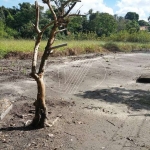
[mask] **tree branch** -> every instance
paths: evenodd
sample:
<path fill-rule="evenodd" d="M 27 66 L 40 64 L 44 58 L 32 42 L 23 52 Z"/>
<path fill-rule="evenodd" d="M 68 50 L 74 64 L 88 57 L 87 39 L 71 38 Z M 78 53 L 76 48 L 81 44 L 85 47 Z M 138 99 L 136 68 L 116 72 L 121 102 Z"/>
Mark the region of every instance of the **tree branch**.
<path fill-rule="evenodd" d="M 67 46 L 67 43 L 65 43 L 55 46 L 51 47 L 51 50 L 62 47 Z"/>
<path fill-rule="evenodd" d="M 58 18 L 57 18 L 56 14 L 53 9 L 51 3 L 50 5 L 50 0 L 42 0 L 43 2 L 47 4 L 49 8 L 53 15 L 54 19 L 54 21 L 47 25 L 43 28 L 42 32 L 49 26 L 52 24 L 54 25 L 51 30 L 47 44 L 45 48 L 45 50 L 43 56 L 42 56 L 40 65 L 39 69 L 38 74 L 43 74 L 45 70 L 46 63 L 49 56 L 52 52 L 52 49 L 58 48 L 59 47 L 66 46 L 66 44 L 64 44 L 52 47 L 52 43 L 53 44 L 55 39 L 55 35 L 59 32 L 61 32 L 65 30 L 67 29 L 65 29 L 57 31 L 57 28 L 64 23 L 64 19 L 70 12 L 78 1 L 81 1 L 79 0 L 67 0 L 63 5 L 62 3 L 61 8 L 63 7 L 62 11 L 63 11 L 66 6 L 71 2 L 73 4 L 69 4 L 72 6 L 70 6 L 68 11 L 64 14 L 62 14 L 61 17 L 59 15 Z M 64 12 L 62 12 L 60 12 L 62 13 Z"/>
<path fill-rule="evenodd" d="M 71 14 L 66 17 L 78 16 L 82 16 L 85 17 L 86 15 L 75 14 Z"/>
<path fill-rule="evenodd" d="M 42 29 L 42 32 L 44 32 L 47 28 L 53 24 L 54 24 L 55 21 L 52 21 Z"/>
<path fill-rule="evenodd" d="M 55 11 L 54 13 L 54 8 L 53 10 L 51 3 L 50 5 L 50 0 L 47 0 L 47 4 L 49 8 L 53 15 L 55 21 L 57 21 L 57 17 Z"/>
<path fill-rule="evenodd" d="M 41 32 L 39 28 L 39 8 L 38 3 L 39 2 L 35 1 L 36 15 L 36 24 L 34 26 L 36 30 L 37 33 L 40 33 Z"/>
<path fill-rule="evenodd" d="M 51 51 L 52 44 L 54 43 L 55 37 L 55 31 L 57 30 L 57 26 L 55 23 L 51 30 L 47 44 L 45 48 L 43 56 L 42 56 L 40 65 L 38 74 L 43 74 L 45 70 L 46 63 L 49 56 L 52 52 Z"/>
<path fill-rule="evenodd" d="M 37 1 L 35 2 L 36 14 L 36 22 L 34 26 L 36 31 L 38 35 L 36 39 L 35 46 L 34 45 L 34 50 L 32 62 L 32 68 L 31 72 L 33 72 L 31 74 L 33 78 L 37 78 L 36 72 L 37 60 L 38 52 L 39 48 L 43 33 L 47 28 L 53 24 L 54 24 L 55 21 L 52 21 L 41 30 L 43 31 L 40 31 L 39 26 L 39 7 Z"/>
<path fill-rule="evenodd" d="M 40 31 L 39 26 L 39 7 L 37 1 L 35 1 L 36 15 L 36 22 L 34 26 L 36 31 L 38 35 L 35 42 L 34 51 L 33 55 L 32 64 L 31 73 L 33 78 L 36 78 L 36 69 L 37 61 L 38 51 L 40 44 L 42 38 L 43 32 Z"/>
<path fill-rule="evenodd" d="M 65 29 L 59 30 L 54 33 L 56 34 L 60 32 L 64 32 L 63 31 L 67 30 L 66 27 Z"/>
<path fill-rule="evenodd" d="M 69 6 L 69 10 L 62 16 L 65 17 L 66 17 L 74 7 L 75 6 L 77 2 L 76 2 L 72 4 L 70 8 Z"/>
<path fill-rule="evenodd" d="M 81 0 L 70 0 L 66 1 L 63 5 L 62 3 L 62 7 L 66 7 L 70 2 L 81 2 Z"/>
<path fill-rule="evenodd" d="M 32 74 L 36 74 L 36 69 L 37 61 L 38 51 L 42 37 L 43 34 L 41 33 L 43 32 L 39 33 L 35 43 L 33 56 L 32 63 L 32 71 L 31 69 Z"/>

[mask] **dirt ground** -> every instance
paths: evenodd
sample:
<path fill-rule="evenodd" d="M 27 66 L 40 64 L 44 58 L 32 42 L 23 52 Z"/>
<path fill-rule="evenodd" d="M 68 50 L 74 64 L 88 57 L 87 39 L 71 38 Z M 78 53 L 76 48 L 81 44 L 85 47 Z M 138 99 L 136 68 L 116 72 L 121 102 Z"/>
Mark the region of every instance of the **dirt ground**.
<path fill-rule="evenodd" d="M 136 79 L 142 74 L 146 74 L 150 72 L 150 53 L 129 53 L 125 54 L 119 53 L 113 54 L 92 54 L 73 57 L 51 58 L 48 61 L 45 77 L 46 87 L 46 100 L 48 108 L 49 117 L 49 121 L 52 125 L 52 127 L 41 129 L 32 129 L 24 126 L 28 120 L 32 120 L 34 113 L 33 103 L 36 97 L 36 82 L 31 78 L 29 76 L 31 64 L 31 60 L 7 60 L 9 59 L 0 60 L 0 99 L 7 98 L 13 103 L 13 108 L 5 118 L 0 123 L 0 149 L 5 150 L 85 150 L 150 150 L 150 84 L 146 84 L 136 83 Z"/>

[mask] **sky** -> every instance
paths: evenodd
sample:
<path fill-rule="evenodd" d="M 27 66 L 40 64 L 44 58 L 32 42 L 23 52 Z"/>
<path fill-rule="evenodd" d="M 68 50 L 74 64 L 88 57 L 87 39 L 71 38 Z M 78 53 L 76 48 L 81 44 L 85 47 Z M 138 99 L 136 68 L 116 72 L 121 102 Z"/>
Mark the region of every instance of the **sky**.
<path fill-rule="evenodd" d="M 139 14 L 139 19 L 142 20 L 148 21 L 147 19 L 150 15 L 150 7 L 149 9 L 150 0 L 81 0 L 81 2 L 77 4 L 75 9 L 79 10 L 78 9 L 80 8 L 82 14 L 87 13 L 89 9 L 93 9 L 93 12 L 99 11 L 100 12 L 106 12 L 112 15 L 116 14 L 119 16 L 125 16 L 127 12 L 135 12 Z M 8 8 L 12 8 L 10 7 L 15 6 L 17 7 L 19 3 L 28 2 L 32 3 L 33 5 L 35 0 L 0 0 L 0 6 L 4 6 Z M 39 4 L 42 5 L 42 0 L 38 0 Z"/>

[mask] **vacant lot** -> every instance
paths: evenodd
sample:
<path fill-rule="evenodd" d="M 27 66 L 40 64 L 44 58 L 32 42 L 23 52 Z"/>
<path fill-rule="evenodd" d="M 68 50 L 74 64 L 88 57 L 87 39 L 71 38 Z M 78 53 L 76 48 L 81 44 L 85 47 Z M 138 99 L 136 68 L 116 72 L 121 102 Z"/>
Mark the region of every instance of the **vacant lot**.
<path fill-rule="evenodd" d="M 94 54 L 75 57 L 50 58 L 47 65 L 47 70 L 45 75 L 45 79 L 47 91 L 47 104 L 49 112 L 49 121 L 53 126 L 49 128 L 34 130 L 24 127 L 25 121 L 32 119 L 34 114 L 34 108 L 32 105 L 36 97 L 36 86 L 35 81 L 31 79 L 28 75 L 30 72 L 31 60 L 0 60 L 1 67 L 0 74 L 0 99 L 7 98 L 13 102 L 13 108 L 9 114 L 0 122 L 0 149 L 20 150 L 24 149 L 28 150 L 32 149 L 45 150 L 98 150 L 102 149 L 109 150 L 150 150 L 150 96 L 150 84 L 144 84 L 136 83 L 136 79 L 142 74 L 150 72 L 150 53 L 141 53 L 121 54 L 117 54 L 99 55 Z"/>

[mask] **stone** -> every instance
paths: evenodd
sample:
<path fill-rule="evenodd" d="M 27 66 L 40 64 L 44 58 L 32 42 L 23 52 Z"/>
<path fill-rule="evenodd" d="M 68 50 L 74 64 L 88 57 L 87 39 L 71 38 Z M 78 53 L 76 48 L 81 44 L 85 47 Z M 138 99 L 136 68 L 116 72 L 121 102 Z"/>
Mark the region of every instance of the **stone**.
<path fill-rule="evenodd" d="M 2 120 L 9 112 L 12 108 L 13 105 L 12 104 L 10 101 L 11 100 L 5 99 L 0 99 L 0 120 Z"/>

